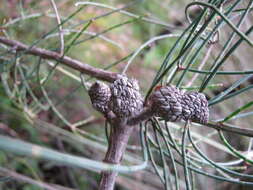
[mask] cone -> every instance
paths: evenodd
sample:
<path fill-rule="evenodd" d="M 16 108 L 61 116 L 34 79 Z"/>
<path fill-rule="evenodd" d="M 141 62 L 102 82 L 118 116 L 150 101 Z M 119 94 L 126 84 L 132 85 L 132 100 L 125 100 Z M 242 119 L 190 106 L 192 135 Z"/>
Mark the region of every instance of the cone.
<path fill-rule="evenodd" d="M 186 93 L 173 86 L 169 85 L 167 86 L 163 86 L 158 88 L 154 91 L 150 97 L 151 108 L 154 112 L 156 116 L 160 117 L 167 121 L 171 121 L 173 122 L 183 120 L 187 121 L 188 120 L 195 122 L 203 123 L 204 124 L 208 122 L 209 115 L 208 102 L 204 94 L 196 92 L 186 92 Z"/>
<path fill-rule="evenodd" d="M 209 115 L 208 102 L 204 94 L 203 93 L 193 92 L 188 92 L 184 94 L 182 100 L 183 113 L 184 120 L 190 119 L 191 121 L 196 122 L 202 123 L 204 124 L 208 122 Z M 186 112 L 190 113 L 189 117 L 188 114 Z"/>
<path fill-rule="evenodd" d="M 151 102 L 152 109 L 155 113 L 156 116 L 161 117 L 165 120 L 168 121 L 177 121 L 181 120 L 182 111 L 181 100 L 182 96 L 180 90 L 177 88 L 173 86 L 163 86 L 161 87 L 155 91 L 153 93 L 150 98 L 151 99 L 150 103 Z"/>
<path fill-rule="evenodd" d="M 110 109 L 114 112 L 115 115 L 121 118 L 125 118 L 132 117 L 139 113 L 142 110 L 143 106 L 143 100 L 141 95 L 139 91 L 139 86 L 137 80 L 133 79 L 129 79 L 125 76 L 121 76 L 120 78 L 115 81 L 110 85 L 111 93 L 111 100 L 109 105 Z"/>
<path fill-rule="evenodd" d="M 95 82 L 90 88 L 88 92 L 89 95 L 93 106 L 96 110 L 101 112 L 104 113 L 108 113 L 109 111 L 109 107 L 108 107 L 111 96 L 111 92 L 109 86 L 101 82 Z"/>

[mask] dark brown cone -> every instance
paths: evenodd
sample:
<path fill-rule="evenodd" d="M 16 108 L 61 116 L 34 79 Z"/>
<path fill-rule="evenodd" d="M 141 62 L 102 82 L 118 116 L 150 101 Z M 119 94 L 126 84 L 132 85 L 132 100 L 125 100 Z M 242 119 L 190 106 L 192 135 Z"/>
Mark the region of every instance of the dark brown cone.
<path fill-rule="evenodd" d="M 160 117 L 167 121 L 175 121 L 186 120 L 184 121 L 190 120 L 194 122 L 198 122 L 204 124 L 208 122 L 209 115 L 208 102 L 204 94 L 196 92 L 188 92 L 184 93 L 177 88 L 173 86 L 163 86 L 153 92 L 153 93 L 150 97 L 150 101 L 152 110 L 154 111 L 156 116 Z"/>
<path fill-rule="evenodd" d="M 182 113 L 181 98 L 182 97 L 181 93 L 179 89 L 173 86 L 164 86 L 158 89 L 159 90 L 154 91 L 150 98 L 152 109 L 155 113 L 156 116 L 161 117 L 165 120 L 168 121 L 179 121 L 181 118 Z"/>
<path fill-rule="evenodd" d="M 139 86 L 137 80 L 133 79 L 129 79 L 125 76 L 121 76 L 120 78 L 115 81 L 110 85 L 111 93 L 112 94 L 110 104 L 110 108 L 114 113 L 117 116 L 121 118 L 126 118 L 134 116 L 140 112 L 142 110 L 143 106 L 143 100 L 139 91 Z"/>
<path fill-rule="evenodd" d="M 109 86 L 101 82 L 95 82 L 90 88 L 88 92 L 93 106 L 96 110 L 101 112 L 103 113 L 107 113 L 109 112 L 109 108 L 108 106 L 111 96 L 111 92 Z"/>
<path fill-rule="evenodd" d="M 183 95 L 182 101 L 182 105 L 184 112 L 183 111 L 184 120 L 190 119 L 191 121 L 196 122 L 202 123 L 204 124 L 208 122 L 209 115 L 208 102 L 204 94 L 203 93 L 193 92 L 188 92 Z M 188 119 L 187 116 L 187 112 L 189 112 L 191 113 Z M 186 104 L 187 102 L 187 106 Z"/>

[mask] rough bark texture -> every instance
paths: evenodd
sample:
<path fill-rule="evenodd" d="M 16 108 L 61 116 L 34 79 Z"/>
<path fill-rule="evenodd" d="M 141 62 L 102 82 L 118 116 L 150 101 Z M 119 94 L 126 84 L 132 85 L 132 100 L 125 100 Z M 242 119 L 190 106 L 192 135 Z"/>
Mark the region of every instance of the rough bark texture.
<path fill-rule="evenodd" d="M 204 94 L 203 93 L 193 92 L 190 91 L 183 94 L 181 104 L 183 109 L 182 110 L 182 118 L 185 120 L 190 120 L 194 122 L 196 122 L 203 123 L 203 124 L 208 122 L 209 114 L 208 102 Z"/>
<path fill-rule="evenodd" d="M 121 118 L 127 118 L 132 117 L 138 114 L 142 111 L 143 107 L 143 99 L 139 91 L 139 88 L 138 81 L 134 79 L 130 79 L 123 75 L 122 75 L 110 85 L 111 93 L 111 100 L 109 104 L 110 109 L 114 112 L 115 115 Z"/>
<path fill-rule="evenodd" d="M 173 86 L 169 85 L 167 86 L 162 86 L 156 89 L 152 94 L 149 99 L 150 103 L 155 115 L 162 118 L 167 121 L 178 121 L 182 120 L 186 121 L 190 120 L 191 121 L 200 123 L 205 124 L 208 122 L 209 115 L 208 102 L 204 94 L 203 93 L 188 91 L 190 92 L 185 92 Z"/>
<path fill-rule="evenodd" d="M 142 111 L 142 112 L 137 115 L 133 117 L 128 120 L 127 124 L 131 126 L 137 125 L 144 121 L 148 120 L 150 118 L 154 115 L 154 113 L 152 109 L 153 108 L 148 107 L 144 107 Z"/>
<path fill-rule="evenodd" d="M 95 82 L 90 88 L 88 92 L 89 95 L 93 106 L 94 108 L 95 109 L 100 112 L 106 114 L 110 111 L 108 106 L 111 96 L 111 92 L 109 86 L 101 82 Z"/>
<path fill-rule="evenodd" d="M 133 128 L 133 127 L 126 125 L 125 126 L 125 122 L 119 122 L 119 124 L 114 124 L 112 133 L 111 133 L 109 141 L 109 145 L 107 153 L 105 157 L 104 162 L 115 164 L 119 164 L 122 159 L 123 155 L 125 151 L 128 140 L 132 132 Z M 115 182 L 117 176 L 117 172 L 107 172 L 105 171 L 101 173 L 101 179 L 99 187 L 99 190 L 113 190 Z"/>
<path fill-rule="evenodd" d="M 167 121 L 172 121 L 172 122 L 181 120 L 182 111 L 182 107 L 181 103 L 182 95 L 181 91 L 177 88 L 173 86 L 162 86 L 155 90 L 152 94 L 150 98 L 151 106 L 153 108 L 155 115 L 162 118 Z"/>

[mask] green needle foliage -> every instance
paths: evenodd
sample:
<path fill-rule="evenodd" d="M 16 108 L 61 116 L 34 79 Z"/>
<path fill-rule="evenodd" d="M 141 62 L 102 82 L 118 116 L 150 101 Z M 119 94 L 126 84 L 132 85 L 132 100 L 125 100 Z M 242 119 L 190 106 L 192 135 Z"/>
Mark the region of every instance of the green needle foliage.
<path fill-rule="evenodd" d="M 47 181 L 48 177 L 46 171 L 61 166 L 69 166 L 61 171 L 67 178 L 69 183 L 59 185 L 75 189 L 92 189 L 93 180 L 98 181 L 100 171 L 115 171 L 120 173 L 123 179 L 132 180 L 136 171 L 141 171 L 160 180 L 158 186 L 149 179 L 145 182 L 163 189 L 202 189 L 208 184 L 217 184 L 217 189 L 223 185 L 232 190 L 231 184 L 243 187 L 253 186 L 253 174 L 246 169 L 253 166 L 252 151 L 253 138 L 252 119 L 252 104 L 253 71 L 251 67 L 253 47 L 252 35 L 253 25 L 252 18 L 253 0 L 210 0 L 206 1 L 193 1 L 184 6 L 186 19 L 181 26 L 175 26 L 156 17 L 163 9 L 155 11 L 146 7 L 150 5 L 163 7 L 167 13 L 173 9 L 164 8 L 165 4 L 155 1 L 133 1 L 119 8 L 98 2 L 80 2 L 75 5 L 73 1 L 67 2 L 61 1 L 57 2 L 61 20 L 60 24 L 56 24 L 56 16 L 49 4 L 35 1 L 27 4 L 17 3 L 18 16 L 12 19 L 4 19 L 4 10 L 0 15 L 0 36 L 9 39 L 14 39 L 28 45 L 28 49 L 20 51 L 0 42 L 0 161 L 1 167 L 8 168 L 30 178 L 23 178 L 18 175 L 4 176 L 4 169 L 0 170 L 0 189 L 40 189 L 43 184 L 56 185 L 58 180 Z M 190 122 L 171 123 L 155 117 L 151 118 L 137 126 L 140 140 L 132 139 L 124 156 L 122 165 L 108 164 L 100 161 L 105 154 L 110 126 L 91 107 L 87 91 L 91 81 L 97 80 L 92 76 L 87 76 L 80 72 L 62 65 L 60 61 L 49 60 L 45 57 L 28 54 L 35 46 L 57 52 L 61 47 L 59 35 L 64 35 L 65 46 L 62 58 L 68 56 L 98 68 L 135 77 L 141 85 L 143 93 L 147 99 L 156 86 L 170 84 L 186 90 L 192 90 L 205 93 L 209 100 L 210 122 L 204 125 Z M 159 60 L 152 60 L 152 65 L 144 64 L 146 57 L 152 58 L 153 52 L 159 52 Z M 33 163 L 33 172 L 26 166 L 21 162 L 28 164 Z M 139 181 L 138 189 L 144 189 L 144 181 Z M 144 69 L 150 76 L 140 74 Z M 25 186 L 24 182 L 34 184 Z M 33 185 L 39 182 L 39 188 Z M 208 183 L 203 185 L 203 179 Z M 60 25 L 64 30 L 59 31 Z M 33 32 L 29 33 L 33 26 Z M 2 6 L 7 6 L 7 2 Z"/>

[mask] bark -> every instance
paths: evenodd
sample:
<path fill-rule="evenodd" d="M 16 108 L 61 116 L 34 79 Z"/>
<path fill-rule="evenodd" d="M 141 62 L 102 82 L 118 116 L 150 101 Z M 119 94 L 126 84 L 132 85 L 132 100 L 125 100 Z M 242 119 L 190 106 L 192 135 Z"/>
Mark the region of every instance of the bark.
<path fill-rule="evenodd" d="M 137 125 L 144 121 L 145 121 L 152 117 L 154 114 L 153 110 L 149 107 L 145 107 L 139 114 L 131 118 L 127 123 L 129 125 L 134 126 L 132 125 Z"/>
<path fill-rule="evenodd" d="M 109 146 L 105 157 L 104 162 L 115 164 L 120 164 L 121 161 L 124 153 L 130 136 L 134 128 L 123 123 L 118 124 L 120 125 L 115 125 L 113 126 L 113 130 L 110 136 L 109 142 Z M 101 179 L 99 187 L 99 190 L 113 190 L 114 188 L 115 181 L 118 174 L 117 172 L 105 171 L 101 173 Z"/>
<path fill-rule="evenodd" d="M 78 71 L 94 77 L 105 81 L 112 82 L 118 78 L 118 74 L 116 73 L 93 67 L 80 61 L 73 59 L 67 56 L 61 56 L 59 53 L 40 48 L 33 46 L 31 47 L 24 44 L 18 41 L 8 39 L 0 36 L 0 43 L 4 44 L 11 47 L 13 51 L 24 51 L 25 54 L 29 54 L 33 55 L 38 56 L 45 59 L 54 60 L 59 62 L 65 65 Z"/>

